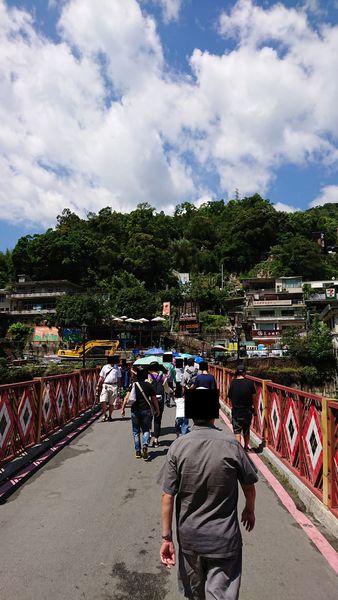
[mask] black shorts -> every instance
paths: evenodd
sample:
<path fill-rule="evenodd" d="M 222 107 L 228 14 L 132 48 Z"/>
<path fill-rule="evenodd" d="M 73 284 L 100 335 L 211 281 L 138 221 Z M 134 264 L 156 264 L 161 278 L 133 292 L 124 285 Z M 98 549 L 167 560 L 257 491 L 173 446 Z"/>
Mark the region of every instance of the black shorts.
<path fill-rule="evenodd" d="M 243 431 L 243 435 L 247 435 L 250 433 L 250 429 L 252 417 L 252 411 L 241 413 L 235 412 L 233 409 L 232 414 L 232 422 L 233 430 L 234 434 L 241 434 Z"/>

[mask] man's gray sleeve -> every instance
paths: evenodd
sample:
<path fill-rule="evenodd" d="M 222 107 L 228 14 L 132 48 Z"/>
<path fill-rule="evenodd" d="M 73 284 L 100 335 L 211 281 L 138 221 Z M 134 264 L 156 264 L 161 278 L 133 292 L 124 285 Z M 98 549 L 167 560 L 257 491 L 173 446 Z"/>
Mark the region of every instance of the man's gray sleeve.
<path fill-rule="evenodd" d="M 163 492 L 173 496 L 177 495 L 179 485 L 177 467 L 176 458 L 170 450 L 167 453 L 166 459 L 163 470 L 161 470 L 161 480 L 162 488 Z"/>
<path fill-rule="evenodd" d="M 248 485 L 255 484 L 258 480 L 257 469 L 239 443 L 238 444 L 237 451 L 238 465 L 238 469 L 237 473 L 239 482 L 244 485 Z"/>

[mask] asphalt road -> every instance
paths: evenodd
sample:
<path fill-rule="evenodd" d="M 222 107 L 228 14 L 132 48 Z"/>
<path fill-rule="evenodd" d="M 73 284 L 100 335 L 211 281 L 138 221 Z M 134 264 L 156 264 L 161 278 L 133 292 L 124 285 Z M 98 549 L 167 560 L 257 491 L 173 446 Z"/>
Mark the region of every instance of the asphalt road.
<path fill-rule="evenodd" d="M 180 596 L 176 590 L 176 572 L 167 570 L 160 565 L 158 557 L 160 542 L 160 490 L 155 481 L 169 445 L 174 438 L 173 425 L 175 413 L 174 408 L 165 410 L 163 444 L 152 452 L 152 460 L 148 463 L 134 459 L 130 420 L 117 420 L 111 423 L 96 422 L 45 466 L 9 499 L 0 509 L 0 600 L 179 600 Z M 240 600 L 338 600 L 338 579 L 327 563 L 278 500 L 264 479 L 260 478 L 257 491 L 257 523 L 254 532 L 244 534 L 244 565 Z"/>

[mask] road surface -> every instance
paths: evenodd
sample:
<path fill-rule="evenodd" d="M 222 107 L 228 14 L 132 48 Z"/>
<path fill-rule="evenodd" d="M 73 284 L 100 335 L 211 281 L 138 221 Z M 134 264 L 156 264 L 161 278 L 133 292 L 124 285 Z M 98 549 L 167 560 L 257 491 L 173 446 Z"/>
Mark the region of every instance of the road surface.
<path fill-rule="evenodd" d="M 165 409 L 162 445 L 152 452 L 152 460 L 148 463 L 134 458 L 130 419 L 119 419 L 111 423 L 96 422 L 38 472 L 0 508 L 0 538 L 1 542 L 0 581 L 0 599 L 6 600 L 179 600 L 176 584 L 176 570 L 167 570 L 159 564 L 158 554 L 160 545 L 160 491 L 156 479 L 168 448 L 174 437 L 175 408 Z M 257 521 L 255 530 L 250 533 L 244 532 L 244 564 L 240 600 L 338 600 L 338 577 L 282 505 L 265 480 L 261 476 L 257 488 Z M 220 420 L 219 427 L 226 428 Z"/>

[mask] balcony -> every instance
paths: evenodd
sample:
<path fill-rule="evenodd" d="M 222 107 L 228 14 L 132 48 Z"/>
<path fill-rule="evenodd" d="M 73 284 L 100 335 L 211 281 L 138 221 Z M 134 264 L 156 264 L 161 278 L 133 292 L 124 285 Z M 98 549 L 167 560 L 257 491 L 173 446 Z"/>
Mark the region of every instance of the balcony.
<path fill-rule="evenodd" d="M 13 299 L 35 298 L 52 298 L 62 296 L 66 294 L 68 292 L 64 291 L 56 291 L 54 292 L 41 292 L 27 293 L 29 292 L 16 293 L 16 292 L 8 295 L 8 298 Z"/>
<path fill-rule="evenodd" d="M 305 321 L 305 316 L 301 315 L 280 316 L 274 315 L 276 316 L 257 316 L 249 317 L 249 320 L 257 322 L 265 322 L 284 321 Z"/>
<path fill-rule="evenodd" d="M 34 316 L 42 314 L 53 314 L 57 313 L 55 308 L 44 308 L 42 309 L 36 309 L 16 310 L 12 310 L 7 313 L 10 315 L 34 315 Z"/>

